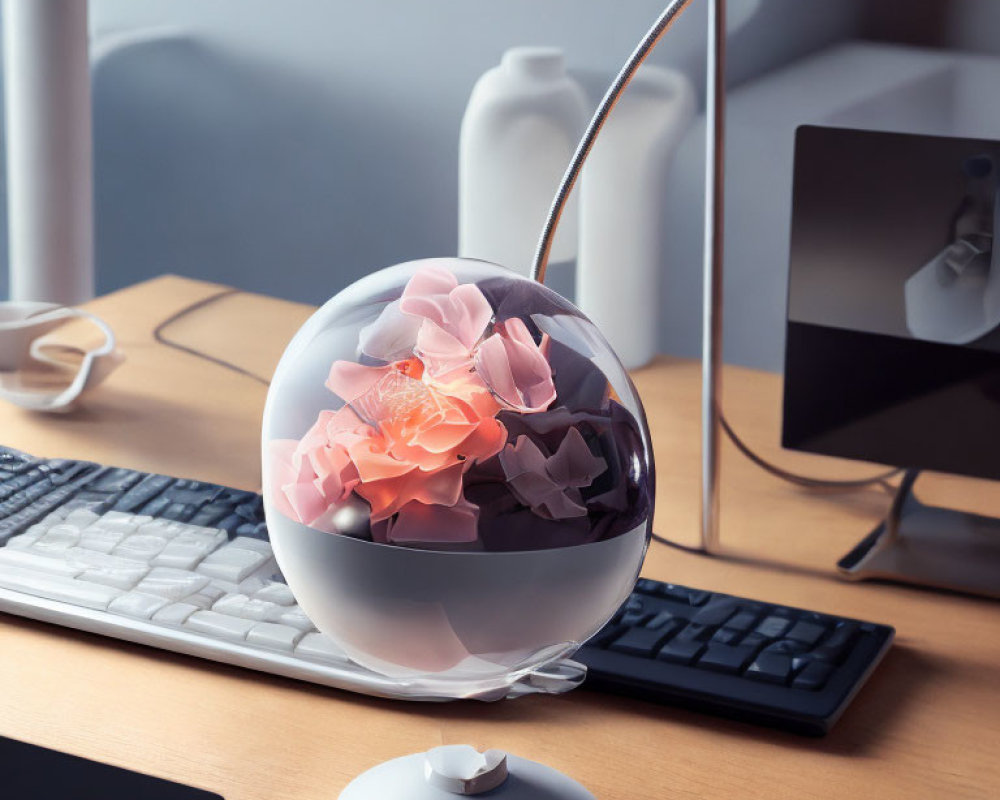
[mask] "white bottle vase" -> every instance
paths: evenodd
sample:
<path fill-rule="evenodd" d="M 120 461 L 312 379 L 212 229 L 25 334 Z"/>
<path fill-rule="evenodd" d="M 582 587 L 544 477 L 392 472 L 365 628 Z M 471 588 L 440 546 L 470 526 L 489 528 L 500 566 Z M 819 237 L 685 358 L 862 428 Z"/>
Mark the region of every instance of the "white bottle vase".
<path fill-rule="evenodd" d="M 520 47 L 505 51 L 500 65 L 486 72 L 475 85 L 462 121 L 459 166 L 459 256 L 489 260 L 528 275 L 536 246 L 552 200 L 588 119 L 587 100 L 580 86 L 566 74 L 562 52 L 556 48 Z M 573 200 L 563 215 L 550 257 L 553 262 L 570 260 L 576 255 L 577 209 Z"/>
<path fill-rule="evenodd" d="M 659 233 L 663 218 L 666 177 L 670 162 L 696 111 L 695 93 L 689 80 L 681 72 L 644 65 L 611 113 L 590 154 L 582 173 L 579 251 L 577 266 L 576 299 L 580 308 L 597 325 L 627 368 L 631 369 L 646 365 L 657 353 L 660 311 L 660 277 L 663 248 Z"/>

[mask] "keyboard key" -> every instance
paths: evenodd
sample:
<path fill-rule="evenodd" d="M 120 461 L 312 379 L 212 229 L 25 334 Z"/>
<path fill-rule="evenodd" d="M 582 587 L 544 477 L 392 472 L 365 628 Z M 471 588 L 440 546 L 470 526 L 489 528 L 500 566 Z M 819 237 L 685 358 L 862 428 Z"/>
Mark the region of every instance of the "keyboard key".
<path fill-rule="evenodd" d="M 280 623 L 305 631 L 315 630 L 315 626 L 300 607 L 296 605 L 282 613 L 279 619 Z"/>
<path fill-rule="evenodd" d="M 721 628 L 715 631 L 711 638 L 712 643 L 713 642 L 724 644 L 734 644 L 743 636 L 742 632 L 725 627 L 727 628 Z"/>
<path fill-rule="evenodd" d="M 34 548 L 39 552 L 61 553 L 78 544 L 80 539 L 81 531 L 78 526 L 65 523 L 52 526 L 35 544 Z"/>
<path fill-rule="evenodd" d="M 841 622 L 829 637 L 813 650 L 811 654 L 814 659 L 837 664 L 842 663 L 846 654 L 850 649 L 859 634 L 859 626 L 856 622 Z"/>
<path fill-rule="evenodd" d="M 665 632 L 677 629 L 687 624 L 687 620 L 678 618 L 673 614 L 669 612 L 660 612 L 643 623 L 643 627 L 649 628 Z"/>
<path fill-rule="evenodd" d="M 110 554 L 131 531 L 118 530 L 106 527 L 99 521 L 81 532 L 79 547 L 87 550 Z"/>
<path fill-rule="evenodd" d="M 716 671 L 736 674 L 740 672 L 753 656 L 754 652 L 752 648 L 740 646 L 735 646 L 710 642 L 698 660 L 699 666 Z"/>
<path fill-rule="evenodd" d="M 167 476 L 157 475 L 147 475 L 137 484 L 129 489 L 125 493 L 115 504 L 114 509 L 123 512 L 131 512 L 140 508 L 170 485 L 175 480 Z"/>
<path fill-rule="evenodd" d="M 782 639 L 767 645 L 764 649 L 765 652 L 771 652 L 789 655 L 795 655 L 806 652 L 810 649 L 804 642 L 787 639 Z"/>
<path fill-rule="evenodd" d="M 151 565 L 158 566 L 171 567 L 180 569 L 193 570 L 222 543 L 217 540 L 219 534 L 225 539 L 225 534 L 220 531 L 202 534 L 186 531 L 180 533 L 166 545 L 164 549 L 151 560 Z"/>
<path fill-rule="evenodd" d="M 243 641 L 249 632 L 256 623 L 252 620 L 248 620 L 211 611 L 200 610 L 193 613 L 188 619 L 185 625 L 186 628 L 218 638 L 236 641 Z"/>
<path fill-rule="evenodd" d="M 285 613 L 286 609 L 273 603 L 257 599 L 252 599 L 243 594 L 226 594 L 212 606 L 212 610 L 216 612 L 253 620 L 276 622 Z"/>
<path fill-rule="evenodd" d="M 755 680 L 777 684 L 787 684 L 792 672 L 792 660 L 790 656 L 778 653 L 761 653 L 745 672 L 746 677 Z"/>
<path fill-rule="evenodd" d="M 152 617 L 153 621 L 166 625 L 177 626 L 182 626 L 194 612 L 199 610 L 198 606 L 188 603 L 180 602 L 166 605 L 155 613 Z"/>
<path fill-rule="evenodd" d="M 197 570 L 207 575 L 236 583 L 240 582 L 261 566 L 268 560 L 268 556 L 255 550 L 250 550 L 228 545 L 217 550 L 209 555 L 198 565 Z"/>
<path fill-rule="evenodd" d="M 819 661 L 812 661 L 796 676 L 792 683 L 793 688 L 813 691 L 817 691 L 823 688 L 834 670 L 833 665 Z"/>
<path fill-rule="evenodd" d="M 711 599 L 692 618 L 692 622 L 708 626 L 719 626 L 726 622 L 737 610 L 737 603 L 735 599 L 724 596 Z"/>
<path fill-rule="evenodd" d="M 185 602 L 192 603 L 203 609 L 209 609 L 222 597 L 227 594 L 226 590 L 211 583 L 197 593 L 185 598 Z"/>
<path fill-rule="evenodd" d="M 786 635 L 787 639 L 803 642 L 808 645 L 814 645 L 826 632 L 826 628 L 815 622 L 801 621 L 796 623 Z"/>
<path fill-rule="evenodd" d="M 624 634 L 609 645 L 609 649 L 616 651 L 644 657 L 652 657 L 668 635 L 656 629 L 646 628 L 630 628 Z"/>
<path fill-rule="evenodd" d="M 757 614 L 743 610 L 725 622 L 726 628 L 744 632 L 748 631 L 753 627 L 757 620 Z"/>
<path fill-rule="evenodd" d="M 129 592 L 122 594 L 112 601 L 108 607 L 110 612 L 138 619 L 149 619 L 159 610 L 169 603 L 165 598 L 138 592 Z"/>
<path fill-rule="evenodd" d="M 148 593 L 165 598 L 171 601 L 177 601 L 196 593 L 209 584 L 209 577 L 188 571 L 163 567 L 153 567 L 136 587 L 136 591 Z"/>
<path fill-rule="evenodd" d="M 278 582 L 272 582 L 267 584 L 262 588 L 255 592 L 254 598 L 263 600 L 274 603 L 281 606 L 290 606 L 294 605 L 296 601 L 290 589 L 286 584 Z"/>
<path fill-rule="evenodd" d="M 695 623 L 690 623 L 676 634 L 676 639 L 684 641 L 695 641 L 704 642 L 711 637 L 713 631 L 712 627 Z"/>
<path fill-rule="evenodd" d="M 167 544 L 167 539 L 161 535 L 145 534 L 136 532 L 126 537 L 112 552 L 115 555 L 147 563 L 164 549 Z"/>
<path fill-rule="evenodd" d="M 295 649 L 295 654 L 301 657 L 327 662 L 338 663 L 346 663 L 348 660 L 346 655 L 330 638 L 318 633 L 307 633 L 301 640 Z"/>
<path fill-rule="evenodd" d="M 119 590 L 62 576 L 42 573 L 20 567 L 1 565 L 0 570 L 0 587 L 26 593 L 35 596 L 98 610 L 105 610 L 111 601 L 121 594 Z"/>
<path fill-rule="evenodd" d="M 99 519 L 99 515 L 88 509 L 80 508 L 70 512 L 65 519 L 65 523 L 75 525 L 82 530 L 84 529 Z"/>
<path fill-rule="evenodd" d="M 6 565 L 24 568 L 44 573 L 69 577 L 75 577 L 84 570 L 63 560 L 25 550 L 4 547 L 0 549 L 0 565 Z"/>
<path fill-rule="evenodd" d="M 791 621 L 787 617 L 771 615 L 765 618 L 756 628 L 756 632 L 769 639 L 776 639 L 786 632 L 791 625 Z"/>
<path fill-rule="evenodd" d="M 272 548 L 269 542 L 254 538 L 242 536 L 239 536 L 229 542 L 231 547 L 255 551 L 269 557 L 272 555 Z"/>
<path fill-rule="evenodd" d="M 292 627 L 270 622 L 259 622 L 248 632 L 246 643 L 288 652 L 292 651 L 295 645 L 305 634 L 301 631 Z"/>
<path fill-rule="evenodd" d="M 694 640 L 683 640 L 679 641 L 675 638 L 663 646 L 658 652 L 656 656 L 657 659 L 673 663 L 682 664 L 691 664 L 706 646 L 702 642 Z"/>

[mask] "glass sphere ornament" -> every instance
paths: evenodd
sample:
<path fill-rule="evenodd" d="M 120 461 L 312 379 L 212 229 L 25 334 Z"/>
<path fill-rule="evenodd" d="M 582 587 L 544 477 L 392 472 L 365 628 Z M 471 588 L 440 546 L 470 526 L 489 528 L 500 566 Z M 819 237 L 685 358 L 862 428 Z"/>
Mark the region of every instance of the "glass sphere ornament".
<path fill-rule="evenodd" d="M 629 377 L 603 337 L 575 306 L 541 284 L 485 261 L 452 258 L 415 261 L 380 270 L 349 286 L 319 309 L 295 335 L 278 365 L 267 399 L 263 424 L 263 490 L 267 523 L 279 567 L 305 613 L 355 661 L 399 684 L 417 685 L 439 698 L 499 694 L 530 672 L 568 655 L 606 623 L 634 587 L 651 531 L 654 486 L 652 455 L 642 405 Z"/>

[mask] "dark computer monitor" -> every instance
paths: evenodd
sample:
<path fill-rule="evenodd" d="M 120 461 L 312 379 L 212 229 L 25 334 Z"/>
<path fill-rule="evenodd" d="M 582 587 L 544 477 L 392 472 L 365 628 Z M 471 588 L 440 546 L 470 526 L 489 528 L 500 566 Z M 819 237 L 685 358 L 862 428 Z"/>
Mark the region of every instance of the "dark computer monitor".
<path fill-rule="evenodd" d="M 925 469 L 1000 481 L 1000 242 L 994 255 L 994 234 L 1000 235 L 1000 142 L 807 126 L 798 130 L 796 140 L 785 363 L 783 444 L 789 448 L 892 465 L 908 470 L 885 520 L 837 564 L 843 573 L 852 578 L 890 578 L 1000 597 L 1000 519 L 924 505 L 911 493 L 918 472 Z"/>
<path fill-rule="evenodd" d="M 796 141 L 786 343 L 783 442 L 786 447 L 910 468 L 940 471 L 1000 480 L 1000 257 L 993 257 L 994 225 L 1000 212 L 1000 142 L 806 126 L 798 130 Z"/>

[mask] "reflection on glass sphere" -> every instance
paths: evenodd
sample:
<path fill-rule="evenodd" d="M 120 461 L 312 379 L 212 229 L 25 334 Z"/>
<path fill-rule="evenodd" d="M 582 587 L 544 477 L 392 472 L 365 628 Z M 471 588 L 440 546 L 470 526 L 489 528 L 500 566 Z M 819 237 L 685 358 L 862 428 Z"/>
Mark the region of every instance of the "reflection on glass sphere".
<path fill-rule="evenodd" d="M 652 459 L 641 404 L 628 376 L 602 336 L 578 309 L 542 285 L 486 262 L 463 259 L 429 259 L 386 268 L 353 284 L 319 309 L 293 338 L 278 367 L 268 396 L 263 429 L 264 496 L 268 525 L 280 567 L 306 613 L 357 662 L 398 680 L 422 681 L 444 696 L 465 696 L 504 687 L 544 663 L 568 654 L 605 623 L 632 589 L 649 536 L 653 500 Z"/>

